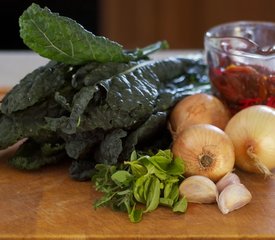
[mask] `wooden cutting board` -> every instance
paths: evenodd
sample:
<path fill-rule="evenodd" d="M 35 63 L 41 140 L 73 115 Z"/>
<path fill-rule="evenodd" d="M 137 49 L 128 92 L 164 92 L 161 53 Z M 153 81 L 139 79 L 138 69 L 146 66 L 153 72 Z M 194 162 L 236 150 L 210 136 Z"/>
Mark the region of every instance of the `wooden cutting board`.
<path fill-rule="evenodd" d="M 223 215 L 218 209 L 216 204 L 207 205 L 189 204 L 186 214 L 175 214 L 169 209 L 162 207 L 151 213 L 144 215 L 142 222 L 136 224 L 130 223 L 125 213 L 115 212 L 107 208 L 93 209 L 92 203 L 101 195 L 94 190 L 91 182 L 78 182 L 69 178 L 68 172 L 69 162 L 46 167 L 38 171 L 29 172 L 17 170 L 7 165 L 6 160 L 13 150 L 12 148 L 0 153 L 0 239 L 222 239 L 275 239 L 275 179 L 264 180 L 262 176 L 249 174 L 241 172 L 237 172 L 243 182 L 251 192 L 253 196 L 251 203 L 239 210 Z"/>

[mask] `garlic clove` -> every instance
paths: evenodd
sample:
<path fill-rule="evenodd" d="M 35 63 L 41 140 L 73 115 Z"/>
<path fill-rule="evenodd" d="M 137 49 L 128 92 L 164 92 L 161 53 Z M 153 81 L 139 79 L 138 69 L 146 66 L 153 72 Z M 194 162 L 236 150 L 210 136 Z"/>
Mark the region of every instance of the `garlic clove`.
<path fill-rule="evenodd" d="M 240 183 L 240 179 L 235 173 L 229 172 L 225 175 L 225 176 L 220 179 L 216 184 L 217 188 L 219 193 L 222 192 L 223 189 L 229 185 L 235 183 Z"/>
<path fill-rule="evenodd" d="M 252 198 L 252 196 L 248 189 L 242 184 L 238 183 L 233 183 L 224 188 L 224 190 L 222 191 L 217 199 L 219 210 L 224 214 L 226 214 L 230 212 L 240 208 L 244 206 L 250 202 Z"/>
<path fill-rule="evenodd" d="M 216 202 L 216 200 L 218 193 L 217 188 L 214 182 L 208 178 L 204 176 L 196 175 L 187 178 L 180 184 L 179 189 L 180 195 L 186 197 L 186 198 L 188 202 L 199 203 L 212 203 Z"/>

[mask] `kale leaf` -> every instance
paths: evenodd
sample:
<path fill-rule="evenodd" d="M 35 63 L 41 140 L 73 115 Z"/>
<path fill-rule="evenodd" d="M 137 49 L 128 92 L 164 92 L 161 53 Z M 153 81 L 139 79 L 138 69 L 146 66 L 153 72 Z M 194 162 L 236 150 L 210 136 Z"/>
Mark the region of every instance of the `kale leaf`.
<path fill-rule="evenodd" d="M 36 169 L 50 163 L 54 163 L 65 157 L 73 161 L 69 170 L 71 178 L 82 180 L 89 179 L 96 163 L 116 164 L 128 159 L 134 150 L 150 150 L 169 147 L 171 137 L 166 127 L 166 119 L 171 109 L 179 100 L 188 95 L 196 93 L 209 91 L 210 86 L 206 73 L 206 66 L 200 61 L 182 58 L 170 58 L 159 60 L 150 60 L 149 54 L 160 49 L 169 47 L 166 42 L 158 42 L 142 49 L 126 50 L 120 45 L 103 37 L 99 37 L 87 31 L 80 25 L 73 20 L 51 12 L 48 8 L 42 9 L 38 4 L 32 4 L 22 15 L 19 20 L 20 34 L 26 45 L 41 55 L 53 60 L 27 75 L 2 99 L 0 118 L 0 149 L 4 149 L 22 139 L 27 139 L 9 162 L 17 168 L 26 169 Z"/>
<path fill-rule="evenodd" d="M 50 73 L 44 74 L 49 65 L 32 72 L 27 82 L 24 78 L 4 99 L 1 107 L 0 122 L 0 148 L 4 148 L 26 137 L 30 140 L 23 144 L 22 148 L 10 162 L 18 168 L 36 168 L 55 161 L 55 152 L 50 156 L 46 156 L 41 147 L 37 147 L 35 153 L 31 152 L 32 148 L 23 146 L 29 142 L 42 146 L 45 144 L 60 145 L 64 146 L 62 150 L 72 161 L 71 176 L 80 180 L 87 179 L 95 163 L 115 164 L 128 158 L 132 151 L 136 149 L 164 148 L 169 146 L 171 139 L 166 127 L 166 118 L 174 104 L 183 97 L 191 94 L 209 89 L 209 84 L 205 77 L 205 66 L 201 62 L 182 58 L 171 58 L 162 60 L 147 60 L 131 63 L 127 63 L 122 67 L 121 63 L 102 63 L 96 67 L 90 63 L 77 68 L 64 70 L 64 64 L 52 64 Z M 30 105 L 28 99 L 20 97 L 26 95 L 30 88 L 26 86 L 36 86 L 38 80 L 42 89 L 50 89 L 46 94 L 38 88 L 37 95 L 32 97 L 36 99 Z M 56 71 L 61 82 L 51 89 Z M 12 108 L 8 106 L 16 106 L 19 97 L 22 101 L 20 109 Z M 104 75 L 110 78 L 100 78 L 99 69 L 104 69 Z M 27 157 L 34 155 L 34 161 Z M 56 152 L 58 160 L 61 152 Z"/>
<path fill-rule="evenodd" d="M 30 106 L 31 106 L 47 97 L 49 95 L 53 93 L 61 87 L 65 82 L 67 77 L 71 77 L 72 74 L 69 65 L 62 64 L 51 61 L 46 65 L 39 68 L 35 70 L 31 73 L 27 75 L 22 79 L 20 84 L 16 85 L 5 97 L 2 102 L 1 111 L 6 114 L 9 114 L 16 111 L 25 109 Z"/>
<path fill-rule="evenodd" d="M 167 42 L 158 42 L 143 49 L 138 49 L 134 51 L 125 51 L 121 45 L 102 36 L 95 36 L 93 33 L 86 30 L 79 24 L 70 18 L 61 16 L 57 13 L 53 13 L 47 8 L 42 8 L 34 3 L 27 8 L 19 18 L 20 31 L 20 35 L 26 45 L 33 50 L 42 56 L 47 58 L 68 64 L 79 65 L 92 61 L 103 62 L 128 62 L 146 57 L 150 53 L 160 49 L 167 48 L 168 46 Z"/>
<path fill-rule="evenodd" d="M 16 153 L 9 161 L 10 164 L 20 169 L 27 170 L 35 170 L 40 168 L 48 164 L 57 163 L 58 161 L 65 160 L 66 158 L 66 154 L 64 150 L 64 145 L 62 144 L 56 144 L 48 143 L 40 144 L 30 139 L 26 141 L 19 148 Z"/>

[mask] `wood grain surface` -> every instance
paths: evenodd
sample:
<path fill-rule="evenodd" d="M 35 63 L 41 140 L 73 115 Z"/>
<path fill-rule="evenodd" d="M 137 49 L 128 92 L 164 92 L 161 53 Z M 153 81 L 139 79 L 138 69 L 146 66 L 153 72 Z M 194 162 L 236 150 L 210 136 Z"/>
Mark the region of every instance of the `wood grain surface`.
<path fill-rule="evenodd" d="M 271 179 L 264 180 L 262 176 L 237 172 L 243 182 L 251 192 L 253 196 L 251 203 L 239 210 L 223 215 L 218 209 L 216 204 L 207 205 L 189 204 L 186 214 L 174 214 L 169 209 L 162 207 L 151 213 L 144 215 L 142 222 L 136 224 L 130 223 L 126 214 L 105 208 L 94 210 L 92 204 L 101 194 L 96 192 L 90 182 L 78 182 L 71 179 L 68 174 L 69 163 L 64 162 L 57 165 L 45 167 L 41 170 L 28 172 L 16 170 L 8 165 L 6 160 L 13 152 L 14 147 L 0 152 L 0 239 L 275 239 L 275 180 Z"/>

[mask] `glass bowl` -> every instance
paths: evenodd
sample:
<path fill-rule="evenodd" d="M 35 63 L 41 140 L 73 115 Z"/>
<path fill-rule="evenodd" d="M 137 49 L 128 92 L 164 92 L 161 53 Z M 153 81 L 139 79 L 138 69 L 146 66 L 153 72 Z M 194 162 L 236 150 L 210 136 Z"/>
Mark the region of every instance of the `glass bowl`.
<path fill-rule="evenodd" d="M 206 58 L 209 76 L 213 93 L 227 104 L 233 114 L 246 107 L 257 104 L 263 104 L 275 107 L 275 23 L 269 22 L 241 21 L 222 24 L 212 28 L 206 32 L 204 42 Z"/>

